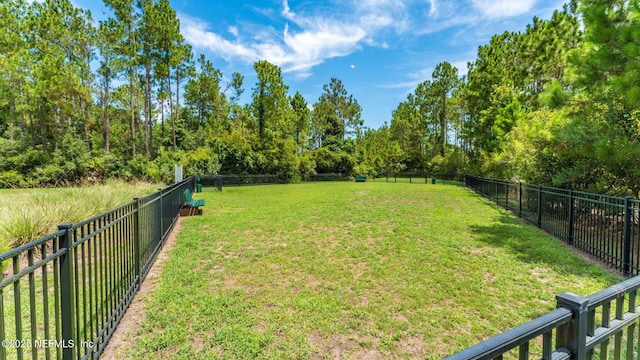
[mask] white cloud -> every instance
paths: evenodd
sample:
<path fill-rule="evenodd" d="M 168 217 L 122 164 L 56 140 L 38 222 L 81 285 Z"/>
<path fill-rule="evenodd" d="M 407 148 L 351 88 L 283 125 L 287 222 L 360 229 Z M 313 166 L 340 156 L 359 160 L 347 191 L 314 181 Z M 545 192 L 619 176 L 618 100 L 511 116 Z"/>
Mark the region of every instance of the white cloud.
<path fill-rule="evenodd" d="M 438 10 L 437 4 L 436 0 L 427 0 L 427 1 L 429 4 L 429 16 L 434 16 L 437 14 Z"/>
<path fill-rule="evenodd" d="M 291 12 L 290 8 L 288 4 L 288 0 L 283 0 L 283 7 L 282 16 L 286 18 L 286 19 L 293 20 L 295 17 L 295 13 Z"/>
<path fill-rule="evenodd" d="M 230 60 L 234 58 L 239 58 L 245 61 L 250 62 L 260 60 L 255 51 L 249 47 L 237 43 L 233 43 L 214 33 L 208 30 L 208 24 L 200 20 L 183 15 L 180 16 L 181 25 L 181 30 L 185 39 L 191 43 L 194 47 L 205 48 L 225 59 Z"/>
<path fill-rule="evenodd" d="M 289 67 L 289 70 L 300 70 L 307 69 L 320 63 L 326 59 L 348 55 L 356 50 L 359 46 L 360 41 L 365 37 L 366 33 L 363 29 L 357 27 L 345 28 L 346 27 L 337 28 L 328 24 L 324 29 L 320 28 L 313 31 L 307 31 L 298 33 L 293 35 L 285 33 L 284 41 L 292 53 L 290 57 L 284 66 Z"/>
<path fill-rule="evenodd" d="M 280 32 L 268 27 L 260 31 L 253 31 L 255 35 L 250 41 L 241 37 L 244 29 L 232 26 L 227 30 L 239 40 L 231 41 L 209 30 L 209 26 L 204 21 L 181 14 L 181 25 L 185 39 L 196 47 L 206 49 L 227 60 L 236 59 L 246 62 L 253 62 L 260 59 L 265 59 L 283 68 L 283 72 L 296 72 L 298 77 L 308 77 L 312 68 L 328 59 L 345 56 L 359 50 L 364 45 L 388 48 L 386 41 L 379 44 L 372 39 L 378 29 L 392 26 L 396 23 L 389 13 L 381 10 L 380 6 L 398 8 L 402 2 L 395 0 L 367 0 L 363 3 L 359 2 L 352 12 L 361 16 L 337 18 L 333 14 L 308 14 L 292 12 L 287 0 L 283 0 L 281 16 L 296 26 L 286 25 Z"/>
<path fill-rule="evenodd" d="M 536 0 L 472 0 L 472 5 L 488 18 L 498 18 L 518 16 L 528 12 L 532 9 L 536 2 Z"/>
<path fill-rule="evenodd" d="M 238 23 L 228 27 L 228 33 L 234 36 L 230 39 L 210 30 L 209 25 L 202 20 L 180 14 L 184 37 L 195 47 L 209 51 L 227 60 L 234 60 L 248 63 L 265 59 L 281 67 L 284 72 L 294 72 L 297 77 L 310 77 L 313 67 L 329 59 L 346 56 L 367 47 L 389 48 L 389 41 L 399 35 L 419 36 L 462 25 L 472 27 L 481 20 L 516 16 L 530 11 L 537 0 L 356 0 L 334 3 L 330 13 L 325 8 L 309 6 L 299 9 L 291 9 L 288 0 L 282 0 L 281 12 L 269 8 L 269 17 L 273 20 L 287 21 L 283 28 L 277 29 L 267 24 L 251 23 Z"/>

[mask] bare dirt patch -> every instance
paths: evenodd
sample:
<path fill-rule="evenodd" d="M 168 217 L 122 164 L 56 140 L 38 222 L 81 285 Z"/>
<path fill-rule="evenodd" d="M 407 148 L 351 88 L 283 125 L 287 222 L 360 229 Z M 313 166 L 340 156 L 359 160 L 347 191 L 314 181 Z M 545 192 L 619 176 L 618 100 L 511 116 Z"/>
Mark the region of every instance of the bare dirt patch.
<path fill-rule="evenodd" d="M 375 348 L 379 345 L 381 339 L 368 335 L 347 336 L 343 334 L 332 334 L 325 338 L 315 330 L 308 337 L 309 344 L 317 348 L 318 352 L 313 357 L 313 359 L 323 359 L 330 358 L 335 360 L 348 359 L 368 359 L 370 360 L 383 359 L 388 357 Z M 364 344 L 369 344 L 369 346 L 363 345 Z M 368 348 L 370 345 L 373 349 Z"/>
<path fill-rule="evenodd" d="M 422 335 L 415 335 L 410 337 L 404 338 L 400 341 L 400 348 L 404 353 L 408 355 L 412 358 L 418 358 L 424 356 L 426 353 L 426 344 L 424 340 Z"/>
<path fill-rule="evenodd" d="M 401 313 L 397 313 L 393 318 L 397 321 L 401 323 L 408 323 L 409 321 L 407 317 L 403 314 Z"/>
<path fill-rule="evenodd" d="M 101 359 L 119 359 L 123 357 L 118 355 L 119 350 L 131 343 L 137 331 L 146 318 L 145 306 L 151 295 L 151 291 L 159 281 L 161 272 L 169 256 L 170 251 L 174 248 L 177 235 L 180 231 L 182 227 L 182 218 L 179 217 L 157 258 L 140 287 L 133 300 L 110 339 L 101 356 Z"/>

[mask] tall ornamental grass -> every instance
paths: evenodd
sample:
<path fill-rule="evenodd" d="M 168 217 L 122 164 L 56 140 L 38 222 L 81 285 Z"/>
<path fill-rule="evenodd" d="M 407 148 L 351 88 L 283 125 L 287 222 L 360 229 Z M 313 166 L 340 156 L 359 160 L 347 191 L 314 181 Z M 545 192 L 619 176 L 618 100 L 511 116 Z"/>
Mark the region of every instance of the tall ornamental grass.
<path fill-rule="evenodd" d="M 57 230 L 58 223 L 70 222 L 75 223 L 99 214 L 131 201 L 134 197 L 148 194 L 158 189 L 160 185 L 141 182 L 135 183 L 129 183 L 119 180 L 109 180 L 106 184 L 75 188 L 35 189 L 0 191 L 0 253 L 8 251 L 13 248 L 34 240 Z"/>

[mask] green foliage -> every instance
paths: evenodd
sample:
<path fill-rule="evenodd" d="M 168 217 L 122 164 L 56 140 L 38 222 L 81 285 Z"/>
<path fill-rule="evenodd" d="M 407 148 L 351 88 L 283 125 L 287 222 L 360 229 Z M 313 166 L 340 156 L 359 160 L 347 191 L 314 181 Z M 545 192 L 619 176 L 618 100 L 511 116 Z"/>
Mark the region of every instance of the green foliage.
<path fill-rule="evenodd" d="M 109 178 L 117 178 L 124 177 L 125 173 L 125 163 L 122 157 L 110 152 L 106 153 L 100 151 L 92 153 L 88 161 L 87 166 L 88 171 L 87 176 L 87 180 L 90 182 L 102 182 Z"/>
<path fill-rule="evenodd" d="M 152 162 L 142 154 L 139 154 L 127 162 L 126 173 L 130 178 L 149 179 L 153 178 L 158 176 L 157 169 L 154 165 L 152 169 Z"/>
<path fill-rule="evenodd" d="M 202 174 L 218 174 L 220 169 L 220 164 L 218 160 L 218 156 L 211 149 L 204 147 L 200 147 L 194 151 L 186 154 L 184 175 L 188 176 Z"/>
<path fill-rule="evenodd" d="M 291 139 L 276 139 L 273 143 L 271 148 L 264 150 L 265 158 L 267 166 L 264 173 L 290 176 L 296 174 L 299 168 L 300 161 L 297 155 L 295 140 Z"/>
<path fill-rule="evenodd" d="M 309 153 L 307 153 L 300 157 L 300 161 L 299 165 L 298 174 L 303 175 L 312 175 L 317 174 L 316 169 L 316 164 L 314 160 L 309 156 Z"/>
<path fill-rule="evenodd" d="M 316 166 L 316 173 L 338 173 L 348 175 L 353 175 L 355 168 L 355 158 L 352 156 L 344 152 L 338 152 L 329 150 L 326 146 L 318 149 L 311 150 L 309 154 L 311 161 L 315 162 Z"/>
<path fill-rule="evenodd" d="M 330 83 L 323 86 L 323 92 L 318 100 L 314 105 L 313 122 L 315 132 L 314 136 L 314 140 L 317 146 L 329 146 L 333 145 L 340 146 L 348 137 L 359 134 L 361 128 L 363 124 L 361 117 L 361 108 L 356 99 L 348 93 L 340 79 L 332 77 Z"/>
<path fill-rule="evenodd" d="M 168 0 L 141 1 L 105 0 L 111 16 L 96 24 L 88 11 L 78 9 L 68 0 L 36 2 L 9 0 L 0 4 L 0 130 L 0 187 L 27 187 L 104 182 L 108 177 L 172 181 L 174 165 L 182 164 L 186 175 L 198 173 L 271 173 L 285 176 L 328 172 L 376 175 L 404 172 L 470 172 L 565 187 L 640 195 L 639 100 L 640 6 L 636 1 L 619 0 L 608 2 L 593 0 L 574 1 L 547 19 L 534 18 L 524 31 L 497 34 L 477 50 L 477 57 L 468 64 L 467 76 L 460 78 L 457 69 L 445 60 L 436 65 L 430 79 L 421 82 L 392 113 L 389 124 L 374 130 L 363 128 L 362 108 L 339 78 L 331 78 L 312 107 L 299 92 L 290 92 L 279 67 L 263 59 L 253 64 L 257 76 L 249 104 L 241 104 L 244 76 L 237 73 L 226 75 L 202 54 L 196 58 L 180 33 L 180 23 Z"/>
<path fill-rule="evenodd" d="M 212 141 L 212 147 L 218 155 L 220 160 L 221 166 L 220 173 L 245 174 L 258 173 L 258 169 L 262 168 L 265 160 L 259 153 L 254 152 L 248 141 L 244 138 L 240 132 L 236 131 L 229 134 L 224 134 Z"/>
<path fill-rule="evenodd" d="M 10 170 L 8 171 L 4 171 L 0 173 L 0 188 L 8 188 L 19 187 L 22 183 L 22 176 L 15 170 Z"/>

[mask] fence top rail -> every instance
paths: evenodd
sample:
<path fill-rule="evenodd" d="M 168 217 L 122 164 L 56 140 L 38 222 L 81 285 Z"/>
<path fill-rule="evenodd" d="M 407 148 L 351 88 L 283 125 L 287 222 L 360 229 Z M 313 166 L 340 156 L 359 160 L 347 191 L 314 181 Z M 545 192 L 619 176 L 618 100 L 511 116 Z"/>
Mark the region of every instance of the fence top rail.
<path fill-rule="evenodd" d="M 34 262 L 34 263 L 23 268 L 17 272 L 0 279 L 0 290 L 1 290 L 21 279 L 26 276 L 33 273 L 37 270 L 48 264 L 52 261 L 59 258 L 63 255 L 68 252 L 68 249 L 64 248 L 66 249 L 61 249 L 50 254 L 45 257 Z"/>
<path fill-rule="evenodd" d="M 589 296 L 588 309 L 592 310 L 604 304 L 623 296 L 626 294 L 640 289 L 640 276 L 637 276 L 612 286 Z"/>
<path fill-rule="evenodd" d="M 75 247 L 103 232 L 121 222 L 125 219 L 131 216 L 137 211 L 132 207 L 129 211 L 115 218 L 110 219 L 108 223 L 104 223 L 94 227 L 94 230 L 89 232 L 82 231 L 74 236 L 73 243 Z M 90 223 L 89 221 L 84 221 L 86 222 L 76 224 L 72 226 L 72 230 L 76 230 L 82 228 L 83 224 Z M 99 216 L 96 220 L 100 219 Z M 133 203 L 128 204 L 132 205 Z"/>
<path fill-rule="evenodd" d="M 446 358 L 448 360 L 487 359 L 492 359 L 513 349 L 520 345 L 529 341 L 571 321 L 573 315 L 571 310 L 564 308 L 559 308 L 533 320 L 498 335 L 478 344 Z"/>
<path fill-rule="evenodd" d="M 161 195 L 161 191 L 156 191 L 152 193 L 138 198 L 138 201 L 140 201 L 140 204 L 144 204 L 148 202 L 150 202 L 160 197 Z"/>
<path fill-rule="evenodd" d="M 36 248 L 56 238 L 59 238 L 65 234 L 67 230 L 59 230 L 55 232 L 25 244 L 19 246 L 7 252 L 0 254 L 0 262 L 14 257 L 22 253 Z"/>
<path fill-rule="evenodd" d="M 571 190 L 556 188 L 548 187 L 544 186 L 540 186 L 540 191 L 543 193 L 547 194 L 564 196 L 569 197 L 571 194 Z"/>
<path fill-rule="evenodd" d="M 466 176 L 475 180 L 479 180 L 491 183 L 496 183 L 508 185 L 506 184 L 519 184 L 521 183 L 517 183 L 505 180 L 500 180 L 494 179 L 484 178 L 468 175 Z M 521 184 L 523 185 L 525 185 L 526 184 Z"/>
<path fill-rule="evenodd" d="M 135 202 L 133 201 L 132 201 L 123 205 L 122 205 L 110 210 L 94 216 L 85 220 L 79 222 L 72 225 L 72 229 L 76 229 L 86 225 L 90 223 L 105 217 L 123 209 L 133 206 Z"/>
<path fill-rule="evenodd" d="M 625 197 L 618 196 L 614 196 L 602 194 L 591 193 L 579 191 L 574 191 L 573 193 L 576 198 L 579 198 L 589 200 L 593 200 L 589 198 L 597 198 L 597 201 L 605 201 L 609 200 L 620 201 L 624 201 Z"/>
<path fill-rule="evenodd" d="M 217 176 L 219 176 L 223 178 L 234 178 L 238 177 L 249 178 L 259 178 L 257 177 L 264 178 L 276 178 L 281 176 L 282 175 L 270 174 L 223 174 L 219 175 L 204 175 L 208 178 L 210 176 L 214 178 Z"/>
<path fill-rule="evenodd" d="M 465 175 L 470 179 L 488 182 L 491 183 L 497 183 L 517 186 L 520 185 L 526 190 L 532 189 L 536 191 L 540 190 L 541 191 L 547 193 L 557 194 L 558 192 L 562 193 L 571 194 L 577 199 L 611 205 L 622 205 L 622 203 L 627 197 L 585 192 L 541 185 L 529 184 L 525 183 L 479 177 L 471 175 Z M 640 207 L 640 199 L 634 199 L 629 197 L 630 202 L 633 206 Z"/>
<path fill-rule="evenodd" d="M 564 189 L 562 188 L 552 187 L 541 185 L 530 184 L 522 183 L 522 186 L 528 189 L 533 189 L 537 190 L 539 189 L 544 192 L 552 192 L 554 191 L 565 192 L 569 194 L 571 190 Z"/>

